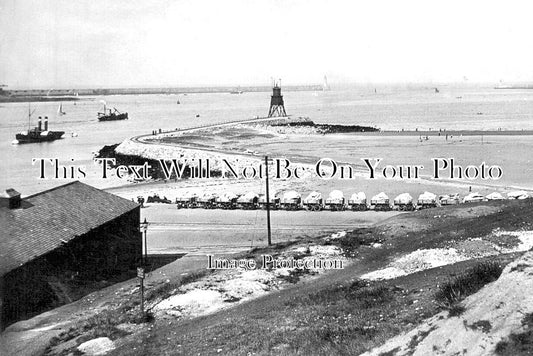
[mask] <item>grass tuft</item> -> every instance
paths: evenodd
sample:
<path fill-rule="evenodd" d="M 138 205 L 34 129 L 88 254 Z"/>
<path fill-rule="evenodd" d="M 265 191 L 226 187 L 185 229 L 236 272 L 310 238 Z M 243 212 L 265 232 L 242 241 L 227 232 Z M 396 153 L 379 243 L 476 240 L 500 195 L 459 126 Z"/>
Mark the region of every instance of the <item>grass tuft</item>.
<path fill-rule="evenodd" d="M 448 312 L 449 310 L 448 316 L 451 317 L 459 316 L 463 314 L 466 309 L 464 306 L 458 303 L 456 303 L 448 307 Z"/>
<path fill-rule="evenodd" d="M 353 306 L 357 306 L 359 308 L 367 308 L 376 307 L 391 300 L 392 294 L 389 287 L 379 284 L 366 282 L 361 280 L 357 280 L 347 286 L 337 286 L 332 288 L 319 291 L 304 298 L 300 298 L 296 300 L 292 300 L 286 303 L 287 305 L 318 304 L 326 304 L 332 300 L 336 300 L 340 299 L 344 300 Z"/>
<path fill-rule="evenodd" d="M 459 302 L 468 296 L 476 292 L 485 285 L 498 279 L 504 269 L 499 263 L 489 261 L 487 262 L 482 262 L 474 266 L 440 286 L 440 287 L 435 296 L 436 301 L 444 307 L 449 308 L 453 307 Z"/>

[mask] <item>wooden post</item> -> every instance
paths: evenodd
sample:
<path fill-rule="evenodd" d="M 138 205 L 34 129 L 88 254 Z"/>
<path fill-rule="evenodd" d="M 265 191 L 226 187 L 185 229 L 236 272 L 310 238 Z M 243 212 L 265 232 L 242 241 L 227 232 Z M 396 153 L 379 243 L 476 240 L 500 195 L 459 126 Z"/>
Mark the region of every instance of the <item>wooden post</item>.
<path fill-rule="evenodd" d="M 147 229 L 145 226 L 144 235 L 144 262 L 146 266 L 148 262 L 147 255 Z"/>
<path fill-rule="evenodd" d="M 4 300 L 6 292 L 4 278 L 4 276 L 0 276 L 0 333 L 5 329 L 5 325 L 4 320 L 5 316 L 4 315 Z"/>
<path fill-rule="evenodd" d="M 144 280 L 145 276 L 144 269 L 142 268 L 137 268 L 137 275 L 140 281 L 140 285 L 141 301 L 140 305 L 141 315 L 142 320 L 144 323 Z"/>
<path fill-rule="evenodd" d="M 148 223 L 146 219 L 146 217 L 143 222 L 141 224 L 141 232 L 143 233 L 144 243 L 144 244 L 143 265 L 146 266 L 147 264 L 147 231 Z"/>
<path fill-rule="evenodd" d="M 265 156 L 265 165 L 266 185 L 266 200 L 267 220 L 267 226 L 268 246 L 271 246 L 271 232 L 270 213 L 270 209 L 269 188 L 269 184 L 268 163 L 268 156 Z"/>

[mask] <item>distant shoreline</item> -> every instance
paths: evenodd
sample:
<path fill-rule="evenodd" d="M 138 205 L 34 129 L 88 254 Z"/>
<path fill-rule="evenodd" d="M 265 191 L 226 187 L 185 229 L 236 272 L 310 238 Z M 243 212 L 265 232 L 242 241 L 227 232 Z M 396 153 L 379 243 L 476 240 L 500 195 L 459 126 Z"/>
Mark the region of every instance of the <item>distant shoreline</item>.
<path fill-rule="evenodd" d="M 507 130 L 504 129 L 500 130 L 447 130 L 443 131 L 433 130 L 430 131 L 426 130 L 421 130 L 417 131 L 413 130 L 405 131 L 401 131 L 385 130 L 377 132 L 354 132 L 349 134 L 355 135 L 374 136 L 426 136 L 430 137 L 463 136 L 529 136 L 533 135 L 533 130 Z"/>
<path fill-rule="evenodd" d="M 79 97 L 52 97 L 30 96 L 0 96 L 0 103 L 4 103 L 27 102 L 49 102 L 76 101 L 80 99 Z"/>
<path fill-rule="evenodd" d="M 123 95 L 181 95 L 211 93 L 223 93 L 244 95 L 248 92 L 269 92 L 273 89 L 269 86 L 249 86 L 247 87 L 239 87 L 238 91 L 233 87 L 204 87 L 160 88 L 111 88 L 89 89 L 59 89 L 47 90 L 39 89 L 17 90 L 0 90 L 0 102 L 43 101 L 61 101 L 78 100 L 83 96 Z M 284 91 L 322 91 L 322 85 L 294 85 L 282 87 Z"/>
<path fill-rule="evenodd" d="M 493 88 L 495 89 L 526 89 L 528 90 L 533 89 L 533 84 L 529 84 L 527 85 L 515 85 L 497 86 Z"/>

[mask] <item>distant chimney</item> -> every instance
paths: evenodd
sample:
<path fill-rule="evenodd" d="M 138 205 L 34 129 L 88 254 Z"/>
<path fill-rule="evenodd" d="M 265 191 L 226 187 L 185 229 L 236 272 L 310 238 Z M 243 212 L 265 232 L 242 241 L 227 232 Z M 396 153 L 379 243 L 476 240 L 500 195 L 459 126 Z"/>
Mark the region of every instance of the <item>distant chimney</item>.
<path fill-rule="evenodd" d="M 45 116 L 44 129 L 44 131 L 47 131 L 48 129 L 48 118 L 49 117 Z"/>
<path fill-rule="evenodd" d="M 42 118 L 43 117 L 39 116 L 38 121 L 38 130 L 41 131 L 42 129 Z"/>
<path fill-rule="evenodd" d="M 0 197 L 0 207 L 6 207 L 10 209 L 17 209 L 21 207 L 21 194 L 14 189 L 10 188 L 5 191 Z"/>

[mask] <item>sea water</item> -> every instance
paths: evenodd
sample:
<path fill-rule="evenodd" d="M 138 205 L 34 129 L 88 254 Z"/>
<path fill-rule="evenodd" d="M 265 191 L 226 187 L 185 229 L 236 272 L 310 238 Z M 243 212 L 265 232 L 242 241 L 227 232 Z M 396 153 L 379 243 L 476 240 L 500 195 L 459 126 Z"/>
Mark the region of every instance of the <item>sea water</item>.
<path fill-rule="evenodd" d="M 134 95 L 83 97 L 78 101 L 62 102 L 63 111 L 67 114 L 59 116 L 58 109 L 60 102 L 18 103 L 0 103 L 0 149 L 2 156 L 0 163 L 0 191 L 13 187 L 26 196 L 72 180 L 40 179 L 38 166 L 31 163 L 33 158 L 58 158 L 61 162 L 87 166 L 92 171 L 94 153 L 105 145 L 119 143 L 131 136 L 149 133 L 155 130 L 168 130 L 264 116 L 268 113 L 271 92 L 246 92 L 239 95 L 220 93 L 165 95 Z M 376 86 L 368 85 L 337 88 L 327 91 L 283 91 L 286 112 L 293 117 L 307 117 L 318 123 L 344 124 L 374 126 L 384 130 L 500 130 L 533 130 L 533 90 L 498 90 L 491 87 L 438 85 L 438 94 L 434 85 Z M 16 133 L 37 125 L 37 116 L 48 116 L 50 130 L 66 131 L 64 139 L 52 142 L 12 145 Z M 105 122 L 97 121 L 97 112 L 102 110 L 104 100 L 109 108 L 116 107 L 119 111 L 128 112 L 129 120 Z M 505 151 L 505 142 L 513 143 L 519 142 L 527 150 L 532 140 L 531 136 L 498 138 L 502 148 L 497 159 L 513 159 L 514 153 Z M 353 140 L 345 138 L 341 141 L 330 139 L 332 151 L 339 146 L 347 157 L 351 151 L 360 150 L 361 139 Z M 365 145 L 366 154 L 373 154 L 372 149 Z M 520 162 L 513 170 L 528 162 Z M 28 123 L 28 111 L 33 113 Z"/>

